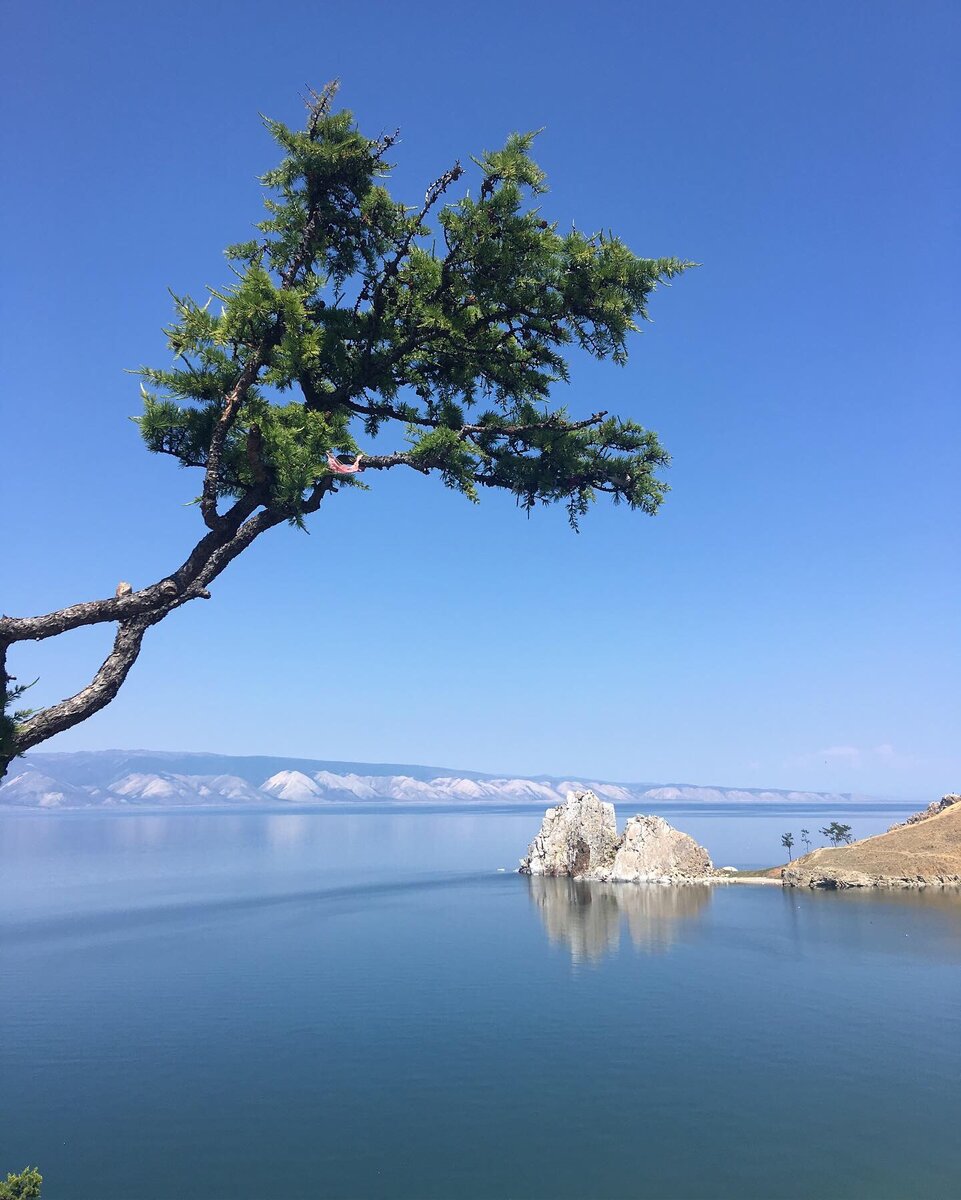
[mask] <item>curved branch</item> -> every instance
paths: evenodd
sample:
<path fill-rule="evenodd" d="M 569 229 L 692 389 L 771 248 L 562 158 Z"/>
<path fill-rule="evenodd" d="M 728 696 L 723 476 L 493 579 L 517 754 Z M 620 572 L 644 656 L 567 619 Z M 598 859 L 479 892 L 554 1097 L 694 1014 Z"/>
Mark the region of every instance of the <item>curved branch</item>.
<path fill-rule="evenodd" d="M 0 639 L 8 644 L 29 640 L 40 641 L 88 625 L 129 621 L 149 616 L 162 609 L 164 616 L 169 609 L 196 598 L 203 598 L 203 588 L 191 586 L 180 592 L 171 576 L 162 581 L 140 590 L 123 596 L 79 603 L 49 614 L 27 618 L 3 617 L 0 621 Z"/>
<path fill-rule="evenodd" d="M 221 574 L 223 570 L 261 534 L 292 517 L 294 513 L 289 510 L 264 509 L 245 522 L 230 540 L 221 545 L 210 554 L 196 576 L 195 585 L 201 590 L 197 593 L 203 596 L 206 586 Z"/>
<path fill-rule="evenodd" d="M 453 182 L 457 181 L 464 172 L 459 160 L 428 187 L 423 204 L 416 217 L 409 222 L 407 231 L 397 246 L 394 254 L 385 261 L 379 274 L 373 275 L 366 281 L 358 296 L 353 309 L 355 315 L 359 313 L 365 301 L 375 300 L 385 282 L 397 275 L 401 263 L 408 255 L 414 239 L 422 230 L 422 223 L 432 208 L 444 194 Z"/>
<path fill-rule="evenodd" d="M 256 489 L 234 504 L 223 517 L 221 527 L 207 534 L 194 548 L 183 564 L 170 575 L 149 586 L 126 595 L 79 603 L 45 615 L 27 618 L 0 617 L 0 641 L 8 644 L 28 640 L 42 640 L 88 625 L 130 620 L 162 610 L 164 615 L 173 608 L 196 598 L 205 598 L 204 587 L 214 576 L 205 571 L 213 556 L 231 541 L 243 524 L 262 503 L 262 494 Z"/>
<path fill-rule="evenodd" d="M 17 727 L 14 736 L 14 751 L 17 755 L 84 720 L 103 708 L 114 699 L 138 656 L 146 630 L 165 616 L 166 612 L 146 616 L 141 616 L 122 622 L 118 628 L 112 650 L 89 685 L 73 696 L 36 713 Z"/>
<path fill-rule="evenodd" d="M 170 592 L 149 611 L 128 616 L 120 620 L 112 651 L 89 684 L 74 695 L 34 714 L 15 728 L 12 740 L 13 757 L 81 722 L 100 710 L 114 699 L 138 656 L 146 630 L 161 621 L 175 609 L 191 599 L 199 597 L 210 598 L 205 586 L 214 579 L 261 534 L 294 515 L 291 511 L 264 509 L 244 522 L 231 538 L 211 550 L 196 569 L 191 589 L 179 594 Z M 333 489 L 332 481 L 324 480 L 318 483 L 303 507 L 305 511 L 315 511 L 326 494 Z M 0 645 L 5 650 L 9 640 L 5 635 Z M 7 762 L 0 761 L 0 778 Z M 67 624 L 58 633 L 77 626 Z M 52 631 L 39 634 L 43 637 L 54 635 Z M 54 620 L 64 614 L 52 614 L 50 619 Z M 88 624 L 95 622 L 88 620 L 77 623 Z"/>
<path fill-rule="evenodd" d="M 221 460 L 226 439 L 250 388 L 255 382 L 266 357 L 268 349 L 266 338 L 264 343 L 246 363 L 235 385 L 224 399 L 224 405 L 213 432 L 208 446 L 206 469 L 200 503 L 201 514 L 207 527 L 214 532 L 219 531 L 225 518 L 218 513 L 217 504 L 219 492 Z"/>

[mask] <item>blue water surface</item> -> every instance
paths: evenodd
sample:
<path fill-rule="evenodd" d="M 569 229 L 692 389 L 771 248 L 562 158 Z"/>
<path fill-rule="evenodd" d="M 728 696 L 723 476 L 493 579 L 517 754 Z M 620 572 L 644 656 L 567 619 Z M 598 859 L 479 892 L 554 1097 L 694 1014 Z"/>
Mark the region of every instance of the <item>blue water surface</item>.
<path fill-rule="evenodd" d="M 0 820 L 0 1172 L 39 1164 L 47 1200 L 313 1200 L 317 1198 L 543 1198 L 948 1197 L 961 1192 L 961 901 L 954 894 L 820 894 L 747 886 L 668 888 L 529 879 L 511 873 L 540 820 L 530 811 L 329 810 L 307 812 L 3 813 Z M 706 843 L 719 863 L 777 862 L 780 832 L 844 818 L 862 835 L 888 826 L 898 813 L 765 813 L 745 809 L 667 814 Z"/>

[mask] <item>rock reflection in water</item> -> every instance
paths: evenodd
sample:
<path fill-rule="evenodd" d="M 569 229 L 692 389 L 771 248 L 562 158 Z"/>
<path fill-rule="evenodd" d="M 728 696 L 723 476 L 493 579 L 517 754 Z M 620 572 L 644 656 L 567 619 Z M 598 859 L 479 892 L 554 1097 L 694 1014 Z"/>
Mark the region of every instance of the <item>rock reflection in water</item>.
<path fill-rule="evenodd" d="M 710 901 L 712 889 L 707 885 L 664 886 L 659 884 L 599 883 L 562 877 L 528 876 L 529 896 L 538 910 L 551 943 L 567 945 L 575 962 L 596 961 L 617 950 L 620 942 L 621 916 L 625 918 L 630 938 L 635 948 L 647 953 L 663 953 L 677 940 L 679 923 L 700 916 Z"/>

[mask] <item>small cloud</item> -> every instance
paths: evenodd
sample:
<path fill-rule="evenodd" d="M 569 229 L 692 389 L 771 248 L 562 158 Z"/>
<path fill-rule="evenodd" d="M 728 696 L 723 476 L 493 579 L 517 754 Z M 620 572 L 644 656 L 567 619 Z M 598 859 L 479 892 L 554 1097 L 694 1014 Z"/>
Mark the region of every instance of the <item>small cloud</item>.
<path fill-rule="evenodd" d="M 856 767 L 861 765 L 862 753 L 857 747 L 842 745 L 830 747 L 819 751 L 815 756 L 827 763 L 836 762 L 841 762 L 847 765 Z"/>
<path fill-rule="evenodd" d="M 876 746 L 871 752 L 872 756 L 880 763 L 895 768 L 912 768 L 921 765 L 921 761 L 913 755 L 899 754 L 892 745 L 886 743 Z"/>

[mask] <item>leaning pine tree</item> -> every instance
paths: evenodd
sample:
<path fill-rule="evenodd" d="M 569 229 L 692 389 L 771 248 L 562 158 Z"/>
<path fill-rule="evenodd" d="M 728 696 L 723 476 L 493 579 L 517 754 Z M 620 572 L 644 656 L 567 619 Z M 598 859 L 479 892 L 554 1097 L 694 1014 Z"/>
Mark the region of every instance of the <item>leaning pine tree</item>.
<path fill-rule="evenodd" d="M 457 163 L 432 184 L 415 209 L 394 200 L 383 184 L 396 135 L 370 140 L 359 131 L 350 113 L 333 108 L 336 84 L 310 96 L 305 129 L 266 122 L 285 157 L 264 179 L 267 214 L 256 239 L 227 248 L 236 281 L 201 302 L 177 297 L 174 321 L 166 331 L 174 362 L 164 369 L 143 368 L 141 432 L 147 448 L 204 473 L 198 508 L 206 531 L 180 566 L 150 586 L 79 604 L 39 617 L 0 617 L 0 668 L 4 705 L 0 723 L 0 779 L 14 757 L 90 717 L 114 699 L 139 654 L 146 631 L 186 602 L 207 597 L 210 583 L 262 534 L 286 521 L 301 526 L 331 495 L 398 467 L 434 475 L 475 502 L 484 487 L 511 492 L 523 508 L 562 501 L 574 526 L 599 493 L 653 515 L 667 490 L 655 472 L 669 460 L 653 432 L 602 412 L 578 420 L 548 403 L 552 385 L 569 377 L 563 351 L 571 345 L 621 364 L 655 287 L 691 265 L 677 259 L 639 259 L 616 237 L 559 231 L 536 207 L 546 182 L 530 154 L 533 134 L 512 135 L 502 149 L 473 160 L 480 174 L 476 195 L 447 198 L 466 172 Z M 116 624 L 114 647 L 89 684 L 75 695 L 38 711 L 20 708 L 23 690 L 6 667 L 10 646 L 101 623 Z M 396 430 L 395 449 L 368 454 L 363 447 Z"/>

